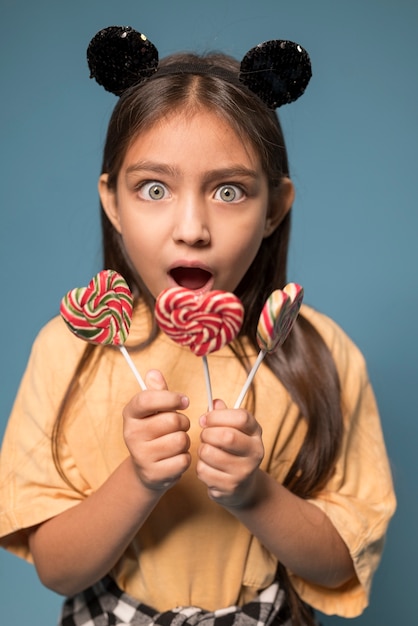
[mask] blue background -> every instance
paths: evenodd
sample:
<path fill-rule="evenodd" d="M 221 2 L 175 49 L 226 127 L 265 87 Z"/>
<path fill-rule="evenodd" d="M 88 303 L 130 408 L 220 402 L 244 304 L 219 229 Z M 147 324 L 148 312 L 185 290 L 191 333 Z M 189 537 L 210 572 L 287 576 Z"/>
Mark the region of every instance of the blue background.
<path fill-rule="evenodd" d="M 57 312 L 61 296 L 72 287 L 86 285 L 100 264 L 96 181 L 99 173 L 103 136 L 115 98 L 89 81 L 84 52 L 90 39 L 98 29 L 112 24 L 132 25 L 148 35 L 162 55 L 182 49 L 202 51 L 217 48 L 240 58 L 251 47 L 272 37 L 297 40 L 310 51 L 315 75 L 303 99 L 281 111 L 297 193 L 289 278 L 305 285 L 306 300 L 334 317 L 356 341 L 365 354 L 380 407 L 399 502 L 398 511 L 391 525 L 382 565 L 375 578 L 370 607 L 355 623 L 369 626 L 416 623 L 418 491 L 416 449 L 418 441 L 418 425 L 415 394 L 417 387 L 417 205 L 418 3 L 414 0 L 349 0 L 343 1 L 281 0 L 139 1 L 79 0 L 70 1 L 0 1 L 0 173 L 0 261 L 3 271 L 0 313 L 1 342 L 0 363 L 0 433 L 1 437 L 36 331 Z M 32 566 L 2 551 L 0 555 L 0 622 L 8 626 L 46 626 L 55 624 L 61 598 L 41 587 Z M 325 625 L 342 623 L 338 618 L 324 618 Z"/>

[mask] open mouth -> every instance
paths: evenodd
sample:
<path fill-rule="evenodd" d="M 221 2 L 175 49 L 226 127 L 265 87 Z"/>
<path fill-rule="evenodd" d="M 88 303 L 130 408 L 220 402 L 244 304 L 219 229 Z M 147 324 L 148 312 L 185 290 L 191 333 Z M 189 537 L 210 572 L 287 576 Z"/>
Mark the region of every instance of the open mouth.
<path fill-rule="evenodd" d="M 170 275 L 179 286 L 187 289 L 194 290 L 202 289 L 208 282 L 212 278 L 212 274 L 208 271 L 197 267 L 178 267 L 170 270 Z"/>

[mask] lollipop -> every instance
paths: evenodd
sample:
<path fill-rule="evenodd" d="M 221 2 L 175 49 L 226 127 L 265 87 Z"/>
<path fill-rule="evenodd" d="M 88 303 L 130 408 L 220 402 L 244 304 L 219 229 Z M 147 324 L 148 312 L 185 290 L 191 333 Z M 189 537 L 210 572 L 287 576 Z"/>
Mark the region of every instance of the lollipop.
<path fill-rule="evenodd" d="M 281 290 L 275 290 L 268 298 L 262 310 L 257 327 L 257 342 L 260 348 L 259 355 L 235 404 L 235 409 L 240 406 L 259 366 L 267 353 L 272 352 L 277 348 L 282 345 L 288 336 L 298 315 L 303 299 L 303 288 L 295 283 L 289 283 Z"/>
<path fill-rule="evenodd" d="M 172 339 L 181 345 L 186 345 L 198 356 L 205 356 L 214 351 L 218 350 L 231 341 L 236 337 L 242 325 L 244 312 L 241 302 L 234 294 L 218 290 L 200 294 L 182 287 L 174 287 L 163 291 L 156 300 L 155 313 L 156 320 L 161 329 Z"/>
<path fill-rule="evenodd" d="M 228 343 L 234 340 L 241 328 L 244 315 L 244 310 L 241 302 L 233 293 L 217 290 L 201 294 L 183 287 L 175 287 L 164 290 L 157 299 L 155 307 L 155 318 L 161 329 L 173 340 L 182 346 L 188 346 L 195 355 L 202 357 L 204 365 L 209 404 L 212 408 L 212 397 L 207 360 L 207 355 L 221 348 Z"/>
<path fill-rule="evenodd" d="M 133 299 L 130 289 L 122 276 L 113 270 L 103 270 L 93 277 L 88 286 L 74 289 L 68 292 L 61 301 L 60 310 L 61 315 L 71 332 L 80 338 L 91 343 L 101 345 L 113 345 L 118 347 L 127 361 L 141 387 L 145 390 L 145 384 L 136 369 L 124 345 L 129 333 L 131 323 L 133 306 Z"/>
<path fill-rule="evenodd" d="M 271 352 L 284 343 L 297 317 L 303 298 L 303 288 L 295 283 L 290 283 L 285 286 L 283 290 L 275 290 L 269 297 L 262 310 L 257 327 L 257 342 L 261 350 L 265 352 Z"/>

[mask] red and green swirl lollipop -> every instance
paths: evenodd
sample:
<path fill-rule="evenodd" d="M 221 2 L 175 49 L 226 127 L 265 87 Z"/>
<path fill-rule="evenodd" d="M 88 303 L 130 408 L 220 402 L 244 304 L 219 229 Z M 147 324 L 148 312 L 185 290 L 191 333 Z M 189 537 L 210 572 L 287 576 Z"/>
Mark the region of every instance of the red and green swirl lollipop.
<path fill-rule="evenodd" d="M 90 282 L 87 287 L 79 287 L 68 292 L 61 301 L 60 312 L 69 329 L 78 337 L 92 343 L 104 345 L 109 344 L 118 346 L 124 344 L 128 336 L 132 317 L 133 305 L 133 299 L 130 289 L 122 276 L 113 270 L 105 270 L 98 273 Z"/>
<path fill-rule="evenodd" d="M 130 366 L 142 388 L 145 388 L 144 382 L 138 373 L 124 345 L 128 337 L 132 318 L 133 304 L 133 296 L 124 278 L 114 270 L 103 270 L 94 276 L 87 287 L 81 287 L 71 290 L 63 297 L 60 307 L 60 313 L 70 331 L 80 338 L 88 342 L 99 345 L 113 345 L 119 348 Z"/>
<path fill-rule="evenodd" d="M 260 352 L 243 388 L 235 404 L 235 409 L 240 406 L 260 364 L 267 353 L 272 352 L 283 344 L 290 332 L 297 318 L 303 299 L 304 292 L 302 287 L 295 283 L 289 283 L 281 290 L 274 290 L 265 303 L 260 316 L 257 328 L 257 342 L 260 348 Z"/>
<path fill-rule="evenodd" d="M 155 307 L 155 318 L 160 328 L 174 341 L 183 346 L 188 346 L 194 354 L 203 358 L 209 402 L 209 407 L 212 408 L 212 398 L 207 360 L 207 355 L 218 350 L 235 339 L 241 328 L 244 316 L 244 310 L 241 301 L 232 293 L 219 290 L 211 291 L 203 294 L 181 287 L 173 287 L 163 291 L 157 299 Z"/>
<path fill-rule="evenodd" d="M 279 289 L 272 292 L 265 304 L 259 319 L 257 330 L 257 341 L 260 349 L 266 352 L 271 352 L 283 344 L 289 334 L 298 315 L 303 299 L 303 288 L 295 283 L 289 283 L 281 290 Z"/>

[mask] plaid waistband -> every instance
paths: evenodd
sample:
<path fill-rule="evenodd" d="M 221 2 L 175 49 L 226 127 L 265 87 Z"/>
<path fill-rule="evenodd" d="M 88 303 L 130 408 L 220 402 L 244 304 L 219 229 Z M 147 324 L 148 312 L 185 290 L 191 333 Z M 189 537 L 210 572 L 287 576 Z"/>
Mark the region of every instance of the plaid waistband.
<path fill-rule="evenodd" d="M 116 625 L 147 626 L 291 626 L 291 615 L 283 591 L 276 582 L 264 590 L 252 601 L 240 607 L 232 606 L 211 612 L 197 607 L 180 607 L 164 612 L 159 612 L 145 604 L 139 602 L 121 590 L 109 576 L 79 594 L 65 601 L 58 626 L 111 626 Z"/>

